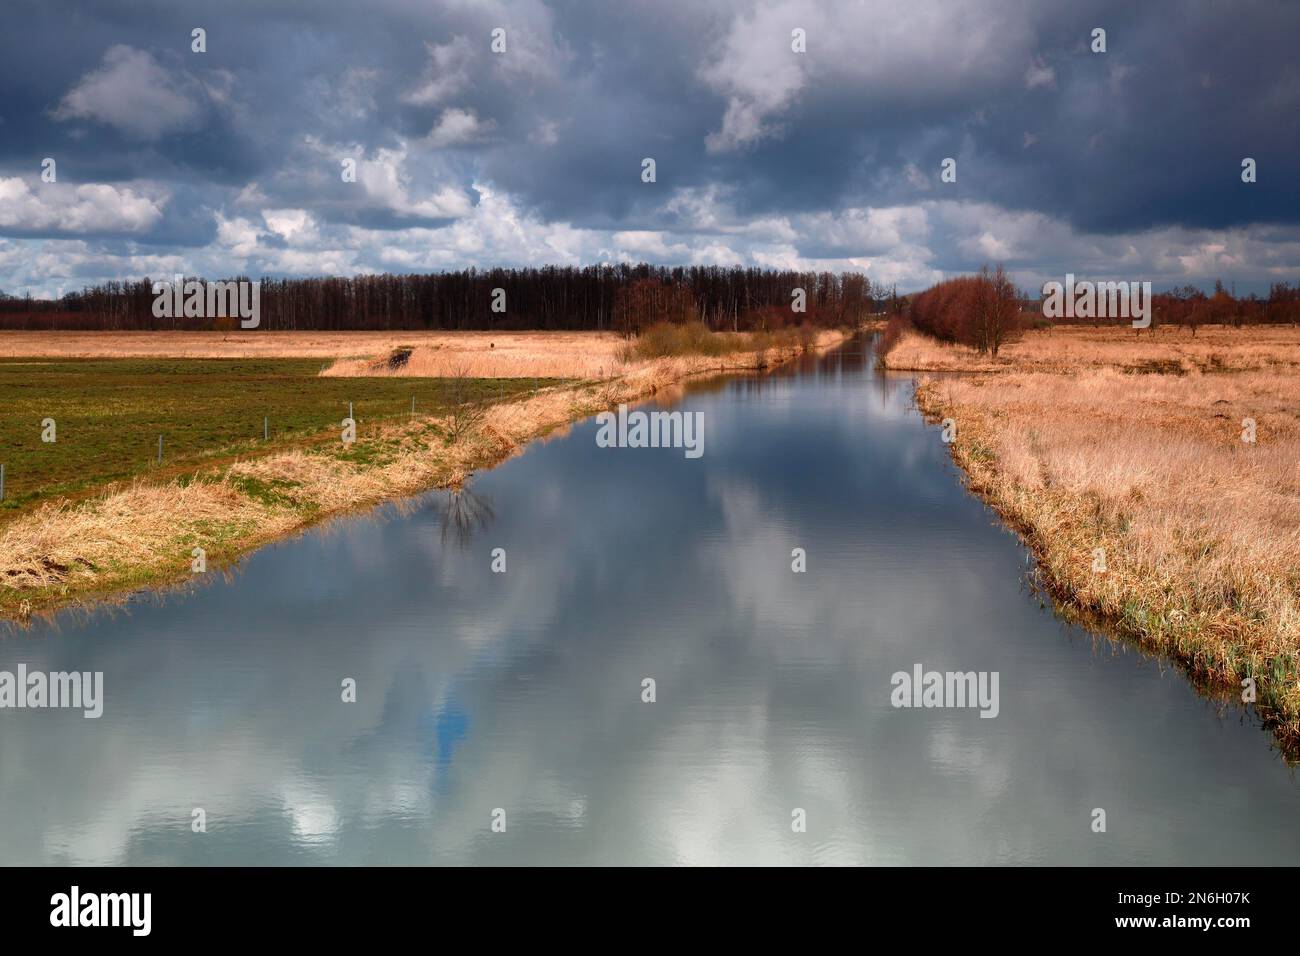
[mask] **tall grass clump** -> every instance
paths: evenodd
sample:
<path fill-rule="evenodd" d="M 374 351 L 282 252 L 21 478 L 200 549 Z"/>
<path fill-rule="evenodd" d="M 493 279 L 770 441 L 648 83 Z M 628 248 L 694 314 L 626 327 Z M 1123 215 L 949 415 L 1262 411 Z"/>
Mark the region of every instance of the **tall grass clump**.
<path fill-rule="evenodd" d="M 805 350 L 818 344 L 818 329 L 808 326 L 789 326 L 771 331 L 757 331 L 748 333 L 726 332 L 713 332 L 703 323 L 697 321 L 681 323 L 662 322 L 654 324 L 643 331 L 622 351 L 621 360 L 626 361 L 695 356 L 716 357 L 742 352 L 764 353 L 771 349 L 788 349 Z"/>
<path fill-rule="evenodd" d="M 625 350 L 624 360 L 647 359 L 694 355 L 719 356 L 751 347 L 747 335 L 727 335 L 713 332 L 700 322 L 675 323 L 661 322 L 644 329 Z"/>
<path fill-rule="evenodd" d="M 893 315 L 888 321 L 876 344 L 876 355 L 879 360 L 888 355 L 898 344 L 905 334 L 914 331 L 910 322 L 904 315 Z"/>

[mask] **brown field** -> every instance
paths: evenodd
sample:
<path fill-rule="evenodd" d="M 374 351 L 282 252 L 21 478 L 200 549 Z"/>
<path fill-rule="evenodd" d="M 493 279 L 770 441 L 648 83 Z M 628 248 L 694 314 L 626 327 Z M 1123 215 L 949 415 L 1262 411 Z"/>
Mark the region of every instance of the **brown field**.
<path fill-rule="evenodd" d="M 1300 738 L 1300 368 L 1300 329 L 1202 329 L 1194 340 L 1182 331 L 1137 339 L 1131 332 L 1070 328 L 1030 332 L 994 364 L 968 350 L 909 336 L 888 356 L 887 364 L 990 373 L 922 379 L 917 401 L 928 415 L 957 422 L 953 457 L 967 472 L 971 485 L 1023 533 L 1040 558 L 1040 569 L 1054 592 L 1090 616 L 1185 664 L 1191 671 L 1228 693 L 1241 693 L 1241 679 L 1254 676 L 1261 710 L 1293 753 Z M 1255 442 L 1242 441 L 1244 419 L 1255 420 Z M 1105 571 L 1094 570 L 1095 549 L 1104 549 Z"/>
<path fill-rule="evenodd" d="M 1162 326 L 1153 333 L 1121 327 L 1064 326 L 1027 332 L 1021 340 L 1004 346 L 995 360 L 964 346 L 946 344 L 916 333 L 906 333 L 889 353 L 886 365 L 893 369 L 923 371 L 1022 371 L 1071 372 L 1086 368 L 1115 368 L 1138 371 L 1165 371 L 1175 373 L 1254 370 L 1300 370 L 1300 328 L 1282 325 L 1267 325 L 1239 329 L 1225 326 L 1202 326 L 1194 336 L 1182 327 Z"/>
<path fill-rule="evenodd" d="M 506 334 L 486 332 L 435 333 L 420 340 L 403 340 L 400 344 L 414 347 L 408 359 L 400 368 L 390 368 L 386 362 L 367 358 L 341 358 L 322 374 L 329 376 L 395 376 L 448 377 L 458 375 L 487 378 L 576 378 L 603 379 L 625 373 L 624 364 L 619 357 L 626 344 L 623 338 L 612 332 L 519 332 Z"/>
<path fill-rule="evenodd" d="M 334 360 L 321 374 L 330 377 L 360 377 L 576 378 L 601 380 L 633 373 L 645 363 L 623 361 L 627 341 L 613 332 L 527 331 L 523 332 L 444 331 L 242 332 L 181 331 L 175 332 L 54 332 L 0 331 L 0 358 L 70 359 L 75 358 L 164 358 L 187 359 L 226 358 L 317 358 Z M 392 367 L 384 360 L 397 349 L 411 349 L 409 357 L 401 367 Z M 721 337 L 743 340 L 744 336 L 718 332 Z M 753 364 L 751 357 L 736 362 Z"/>
<path fill-rule="evenodd" d="M 288 332 L 254 330 L 225 333 L 206 331 L 77 332 L 0 330 L 0 357 L 65 358 L 291 358 L 358 359 L 360 366 L 401 346 L 415 347 L 414 359 L 424 353 L 455 355 L 459 358 L 481 356 L 521 370 L 522 377 L 580 377 L 584 368 L 598 369 L 602 361 L 612 365 L 623 340 L 611 332 L 308 331 Z M 406 373 L 437 375 L 437 371 Z"/>

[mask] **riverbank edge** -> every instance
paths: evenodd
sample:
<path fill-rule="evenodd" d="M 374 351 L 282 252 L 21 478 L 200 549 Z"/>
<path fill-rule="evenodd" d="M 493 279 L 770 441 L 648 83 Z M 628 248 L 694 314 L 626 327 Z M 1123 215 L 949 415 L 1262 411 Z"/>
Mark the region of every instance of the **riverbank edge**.
<path fill-rule="evenodd" d="M 138 480 L 129 488 L 74 502 L 51 502 L 0 527 L 0 547 L 19 539 L 29 549 L 57 540 L 61 548 L 75 547 L 76 519 L 100 517 L 110 510 L 115 523 L 125 527 L 174 521 L 173 546 L 149 552 L 149 557 L 99 563 L 56 556 L 54 547 L 33 555 L 39 569 L 47 569 L 54 580 L 32 588 L 0 583 L 0 625 L 23 629 L 35 618 L 51 619 L 57 612 L 123 604 L 140 591 L 177 592 L 192 589 L 213 575 L 230 575 L 242 559 L 263 547 L 351 515 L 424 492 L 461 485 L 473 472 L 491 468 L 520 453 L 531 441 L 544 440 L 600 412 L 643 400 L 693 379 L 769 371 L 804 354 L 829 350 L 845 343 L 856 330 L 822 330 L 811 343 L 775 346 L 760 354 L 739 352 L 718 356 L 688 356 L 650 361 L 628 375 L 547 388 L 523 398 L 481 408 L 468 429 L 449 440 L 447 418 L 424 418 L 401 424 L 381 423 L 339 453 L 304 449 L 245 458 L 220 468 L 198 468 L 184 478 L 154 486 Z M 192 570 L 193 548 L 204 548 L 202 573 Z M 228 526 L 226 535 L 204 535 L 203 525 Z M 202 494 L 214 515 L 190 500 Z M 184 522 L 190 513 L 202 515 L 192 528 Z"/>
<path fill-rule="evenodd" d="M 1084 585 L 1073 570 L 1079 564 L 1066 543 L 1048 534 L 1035 522 L 1028 500 L 1032 493 L 998 469 L 996 459 L 986 452 L 993 444 L 982 440 L 994 427 L 991 419 L 974 406 L 944 403 L 939 381 L 920 381 L 923 372 L 912 372 L 916 379 L 915 402 L 924 419 L 933 425 L 949 417 L 960 423 L 949 449 L 952 460 L 962 470 L 967 488 L 989 506 L 1024 542 L 1036 557 L 1038 579 L 1065 617 L 1131 642 L 1143 650 L 1156 653 L 1177 663 L 1199 688 L 1226 702 L 1242 691 L 1242 683 L 1247 677 L 1256 680 L 1255 710 L 1265 728 L 1271 731 L 1286 761 L 1293 764 L 1300 761 L 1300 707 L 1282 690 L 1297 679 L 1297 673 L 1274 674 L 1266 661 L 1255 661 L 1235 654 L 1231 646 L 1202 630 L 1198 619 L 1187 616 L 1174 617 L 1144 600 L 1138 588 L 1124 588 L 1122 613 L 1087 600 Z"/>

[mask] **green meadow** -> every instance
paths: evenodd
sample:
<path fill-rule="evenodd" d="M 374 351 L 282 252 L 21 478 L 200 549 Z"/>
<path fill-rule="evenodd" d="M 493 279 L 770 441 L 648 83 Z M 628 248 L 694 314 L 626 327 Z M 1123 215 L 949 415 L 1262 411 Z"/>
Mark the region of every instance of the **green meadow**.
<path fill-rule="evenodd" d="M 378 377 L 348 378 L 318 376 L 324 364 L 318 359 L 0 359 L 0 464 L 4 464 L 4 500 L 0 504 L 0 517 L 54 498 L 77 498 L 108 484 L 144 477 L 171 478 L 205 465 L 338 439 L 351 402 L 360 438 L 370 425 L 410 417 L 414 397 L 416 416 L 440 416 L 459 403 L 481 404 L 504 400 L 552 381 Z M 42 441 L 45 419 L 53 419 L 55 442 Z M 163 438 L 162 461 L 158 461 L 158 436 Z M 269 437 L 263 438 L 265 418 Z"/>

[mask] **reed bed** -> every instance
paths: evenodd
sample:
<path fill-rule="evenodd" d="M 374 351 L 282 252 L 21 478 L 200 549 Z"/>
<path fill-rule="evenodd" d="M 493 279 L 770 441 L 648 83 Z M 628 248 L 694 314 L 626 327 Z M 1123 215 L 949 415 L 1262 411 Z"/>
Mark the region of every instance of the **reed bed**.
<path fill-rule="evenodd" d="M 1182 353 L 1177 371 L 1154 372 L 1133 367 L 1134 356 L 1089 335 L 1047 333 L 996 373 L 921 378 L 917 403 L 932 418 L 951 418 L 958 426 L 951 453 L 967 474 L 971 486 L 1022 532 L 1040 559 L 1040 572 L 1056 595 L 1089 618 L 1108 623 L 1148 648 L 1170 655 L 1218 690 L 1239 695 L 1243 678 L 1255 678 L 1259 710 L 1292 754 L 1300 743 L 1300 394 L 1292 362 L 1300 336 L 1288 329 L 1269 337 L 1277 354 L 1247 332 L 1230 330 L 1203 343 L 1223 359 L 1204 372 L 1192 351 Z M 1042 371 L 1038 365 L 1060 366 L 1060 342 L 1073 342 L 1081 364 L 1064 371 Z M 922 342 L 903 354 L 952 357 L 949 347 Z M 1160 357 L 1162 344 L 1147 346 L 1139 361 Z M 1244 441 L 1247 419 L 1254 422 L 1254 442 Z M 1105 571 L 1096 570 L 1098 549 L 1104 551 Z M 978 372 L 986 362 L 969 362 Z"/>
<path fill-rule="evenodd" d="M 940 342 L 915 332 L 903 332 L 881 363 L 891 369 L 918 371 L 1036 371 L 1069 372 L 1085 368 L 1117 368 L 1140 372 L 1164 372 L 1183 375 L 1194 371 L 1259 371 L 1270 370 L 1300 372 L 1300 329 L 1285 325 L 1243 327 L 1203 326 L 1194 335 L 1180 327 L 1167 326 L 1139 333 L 1124 327 L 1061 326 L 1027 332 L 1022 339 L 1003 346 L 995 360 L 966 346 Z"/>
<path fill-rule="evenodd" d="M 475 378 L 562 378 L 603 379 L 624 375 L 626 362 L 621 358 L 625 340 L 612 333 L 571 332 L 503 334 L 476 332 L 472 333 L 439 333 L 436 339 L 423 343 L 405 343 L 405 359 L 399 351 L 394 362 L 394 352 L 368 357 L 339 359 L 321 373 L 327 377 L 450 377 L 462 375 Z"/>

